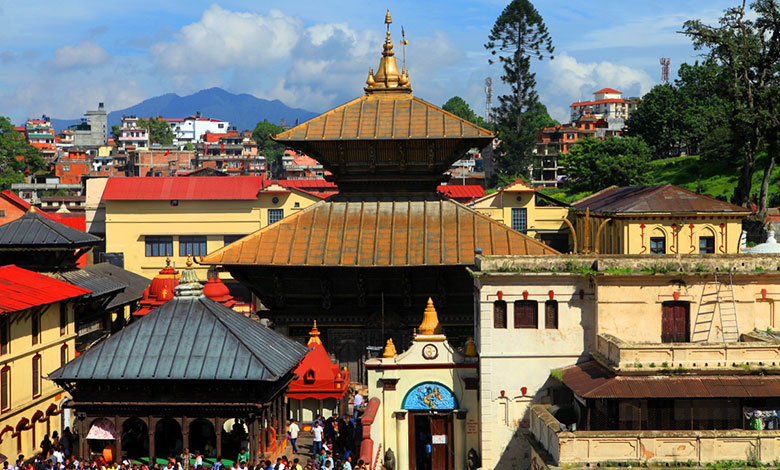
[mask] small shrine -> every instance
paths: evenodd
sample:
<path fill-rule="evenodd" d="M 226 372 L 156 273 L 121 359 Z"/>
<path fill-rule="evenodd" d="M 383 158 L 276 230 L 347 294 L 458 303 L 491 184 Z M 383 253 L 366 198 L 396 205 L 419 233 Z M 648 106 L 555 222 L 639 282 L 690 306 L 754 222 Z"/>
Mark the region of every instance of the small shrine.
<path fill-rule="evenodd" d="M 142 317 L 169 301 L 174 297 L 174 289 L 179 283 L 181 275 L 175 268 L 171 266 L 170 258 L 166 258 L 166 265 L 152 280 L 150 284 L 144 291 L 143 297 L 139 302 L 139 308 L 133 314 L 134 317 Z"/>
<path fill-rule="evenodd" d="M 310 423 L 320 414 L 326 419 L 340 412 L 346 412 L 347 403 L 344 397 L 348 389 L 350 376 L 348 370 L 332 362 L 320 338 L 320 333 L 315 320 L 308 342 L 309 352 L 294 371 L 297 377 L 290 385 L 287 395 L 291 417 L 303 423 Z"/>
<path fill-rule="evenodd" d="M 388 340 L 381 358 L 367 360 L 369 392 L 367 399 L 380 404 L 367 409 L 376 410 L 374 414 L 367 412 L 363 418 L 363 423 L 371 432 L 364 431 L 360 458 L 372 462 L 378 454 L 387 468 L 392 463 L 397 470 L 447 469 L 466 470 L 467 462 L 455 456 L 466 456 L 476 464 L 478 460 L 479 438 L 478 364 L 476 347 L 472 339 L 467 340 L 462 353 L 450 345 L 441 325 L 432 299 L 428 299 L 423 319 L 408 350 L 398 354 L 392 339 Z"/>

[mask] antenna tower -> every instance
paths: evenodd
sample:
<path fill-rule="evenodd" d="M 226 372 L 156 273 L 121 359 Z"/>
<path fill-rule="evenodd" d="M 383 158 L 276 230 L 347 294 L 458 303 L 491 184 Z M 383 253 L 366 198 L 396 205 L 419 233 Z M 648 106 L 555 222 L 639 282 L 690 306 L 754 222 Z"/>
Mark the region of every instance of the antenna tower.
<path fill-rule="evenodd" d="M 492 94 L 493 90 L 492 89 L 492 78 L 488 76 L 485 80 L 486 105 L 485 115 L 486 121 L 491 122 Z"/>
<path fill-rule="evenodd" d="M 670 58 L 665 58 L 665 57 L 660 59 L 661 69 L 661 79 L 664 84 L 668 84 L 669 82 L 669 76 Z"/>

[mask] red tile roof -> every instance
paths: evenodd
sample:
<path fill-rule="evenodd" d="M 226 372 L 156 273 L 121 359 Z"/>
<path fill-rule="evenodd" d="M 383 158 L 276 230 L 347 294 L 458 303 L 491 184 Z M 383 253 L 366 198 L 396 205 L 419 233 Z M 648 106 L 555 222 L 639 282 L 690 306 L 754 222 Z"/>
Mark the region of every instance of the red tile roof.
<path fill-rule="evenodd" d="M 615 94 L 621 94 L 623 93 L 619 91 L 611 88 L 603 88 L 603 89 L 596 91 L 592 94 L 608 93 Z"/>
<path fill-rule="evenodd" d="M 455 199 L 473 199 L 481 197 L 485 195 L 485 191 L 483 187 L 479 185 L 461 185 L 453 184 L 451 185 L 442 185 L 438 186 L 437 191 L 442 194 Z"/>
<path fill-rule="evenodd" d="M 91 291 L 48 276 L 11 265 L 0 266 L 0 313 L 7 313 L 20 311 L 39 306 L 45 305 L 91 293 Z"/>
<path fill-rule="evenodd" d="M 570 105 L 570 107 L 579 106 L 583 106 L 596 104 L 609 103 L 625 103 L 627 100 L 614 98 L 612 99 L 608 99 L 598 100 L 579 102 L 575 102 Z"/>
<path fill-rule="evenodd" d="M 31 205 L 26 201 L 10 191 L 4 190 L 0 192 L 0 198 L 4 198 L 21 209 L 25 211 L 29 211 Z M 39 214 L 51 220 L 62 222 L 59 218 L 53 214 L 42 211 L 39 211 Z M 79 228 L 78 226 L 73 228 Z"/>

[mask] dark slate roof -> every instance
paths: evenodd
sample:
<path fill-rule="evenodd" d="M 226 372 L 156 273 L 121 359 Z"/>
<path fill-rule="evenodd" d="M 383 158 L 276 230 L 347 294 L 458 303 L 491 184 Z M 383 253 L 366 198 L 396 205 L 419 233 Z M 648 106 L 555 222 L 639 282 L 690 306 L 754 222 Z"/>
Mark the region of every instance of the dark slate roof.
<path fill-rule="evenodd" d="M 0 225 L 0 249 L 7 248 L 30 247 L 42 248 L 49 247 L 72 247 L 95 245 L 100 242 L 100 238 L 93 235 L 49 219 L 36 212 L 27 212 L 19 219 Z"/>
<path fill-rule="evenodd" d="M 574 203 L 573 208 L 584 211 L 587 207 L 592 212 L 625 213 L 657 213 L 661 212 L 684 213 L 702 212 L 715 213 L 729 213 L 746 215 L 750 212 L 743 207 L 719 200 L 707 195 L 695 193 L 669 184 L 663 185 L 619 187 L 608 188 Z"/>
<path fill-rule="evenodd" d="M 208 298 L 175 297 L 169 301 L 50 374 L 48 378 L 62 381 L 139 379 L 148 380 L 237 380 L 270 381 L 278 379 L 293 370 L 308 351 L 306 347 Z"/>
<path fill-rule="evenodd" d="M 117 307 L 131 303 L 139 300 L 143 297 L 143 293 L 152 281 L 147 278 L 109 263 L 101 263 L 94 265 L 86 266 L 81 270 L 90 272 L 103 277 L 123 284 L 127 287 L 106 305 L 107 310 L 112 310 Z"/>
<path fill-rule="evenodd" d="M 44 274 L 80 287 L 90 290 L 92 293 L 83 297 L 88 299 L 93 298 L 100 297 L 123 290 L 126 286 L 125 284 L 98 274 L 82 269 L 75 269 L 68 271 L 61 271 Z"/>

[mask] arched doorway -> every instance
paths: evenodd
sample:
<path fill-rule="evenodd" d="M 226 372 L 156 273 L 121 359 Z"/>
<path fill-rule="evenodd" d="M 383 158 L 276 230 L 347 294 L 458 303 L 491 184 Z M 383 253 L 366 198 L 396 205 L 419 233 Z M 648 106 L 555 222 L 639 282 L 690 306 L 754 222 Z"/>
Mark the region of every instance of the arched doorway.
<path fill-rule="evenodd" d="M 221 455 L 232 460 L 237 456 L 241 448 L 249 449 L 248 434 L 248 429 L 241 419 L 229 419 L 224 422 L 223 426 L 221 440 Z"/>
<path fill-rule="evenodd" d="M 128 419 L 123 422 L 121 431 L 122 447 L 123 452 L 128 458 L 135 459 L 149 456 L 149 441 L 148 428 L 146 423 L 140 419 L 134 417 Z"/>
<path fill-rule="evenodd" d="M 164 418 L 157 422 L 155 429 L 155 449 L 156 457 L 178 457 L 183 451 L 182 431 L 178 422 L 172 418 Z"/>
<path fill-rule="evenodd" d="M 213 424 L 208 419 L 200 418 L 191 422 L 189 426 L 189 443 L 190 449 L 194 454 L 202 453 L 207 457 L 217 457 L 216 440 L 216 435 Z"/>

